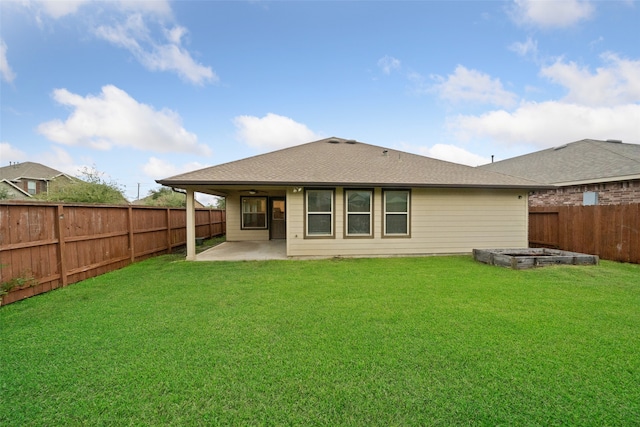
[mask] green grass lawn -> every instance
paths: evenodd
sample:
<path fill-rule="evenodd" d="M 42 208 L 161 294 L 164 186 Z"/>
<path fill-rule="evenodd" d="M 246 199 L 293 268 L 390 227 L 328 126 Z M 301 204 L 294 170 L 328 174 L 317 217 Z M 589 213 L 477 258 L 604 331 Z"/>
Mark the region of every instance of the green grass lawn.
<path fill-rule="evenodd" d="M 475 263 L 470 257 L 450 257 L 293 261 L 190 263 L 163 256 L 0 309 L 0 425 L 382 425 L 638 425 L 640 421 L 640 266 L 607 262 L 595 267 L 557 267 L 518 271 Z"/>

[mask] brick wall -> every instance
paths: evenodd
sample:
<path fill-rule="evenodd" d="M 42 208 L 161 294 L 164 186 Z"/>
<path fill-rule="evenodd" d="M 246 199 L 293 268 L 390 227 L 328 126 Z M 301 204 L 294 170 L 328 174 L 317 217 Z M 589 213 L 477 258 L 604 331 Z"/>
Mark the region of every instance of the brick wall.
<path fill-rule="evenodd" d="M 569 186 L 551 190 L 541 191 L 537 191 L 529 197 L 529 206 L 533 207 L 544 206 L 559 206 L 563 205 L 574 206 L 579 206 L 583 205 L 583 192 L 596 192 L 598 195 L 598 205 L 615 205 L 635 203 L 640 203 L 640 179 L 638 180 L 637 180 Z"/>

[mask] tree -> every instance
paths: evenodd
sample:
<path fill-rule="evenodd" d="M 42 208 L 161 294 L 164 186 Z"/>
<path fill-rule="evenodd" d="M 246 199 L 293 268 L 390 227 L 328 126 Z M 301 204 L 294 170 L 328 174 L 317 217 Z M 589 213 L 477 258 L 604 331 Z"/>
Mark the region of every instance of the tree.
<path fill-rule="evenodd" d="M 177 207 L 186 207 L 186 194 L 174 191 L 170 188 L 164 186 L 157 189 L 153 189 L 149 191 L 149 194 L 146 198 L 142 199 L 145 205 L 154 206 Z"/>
<path fill-rule="evenodd" d="M 10 199 L 9 198 L 9 192 L 6 188 L 2 187 L 0 187 L 0 200 Z"/>
<path fill-rule="evenodd" d="M 124 196 L 121 188 L 119 184 L 112 180 L 106 180 L 104 177 L 105 173 L 98 171 L 94 166 L 90 168 L 85 167 L 81 170 L 77 180 L 70 182 L 52 182 L 47 193 L 42 193 L 36 197 L 47 201 L 66 202 L 79 202 L 94 203 L 117 204 L 127 204 L 128 202 Z"/>
<path fill-rule="evenodd" d="M 225 210 L 226 208 L 226 198 L 222 197 L 217 197 L 215 201 L 212 206 L 212 207 L 216 209 Z"/>

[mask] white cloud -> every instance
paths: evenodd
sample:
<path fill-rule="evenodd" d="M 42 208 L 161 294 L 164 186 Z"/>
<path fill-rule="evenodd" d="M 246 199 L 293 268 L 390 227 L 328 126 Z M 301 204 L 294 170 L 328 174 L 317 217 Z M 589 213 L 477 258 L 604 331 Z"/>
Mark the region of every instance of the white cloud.
<path fill-rule="evenodd" d="M 68 152 L 60 147 L 52 146 L 52 152 L 42 152 L 37 154 L 35 158 L 36 161 L 43 164 L 72 176 L 79 176 L 81 171 L 85 168 L 91 168 L 90 162 L 87 164 L 78 164 Z"/>
<path fill-rule="evenodd" d="M 431 147 L 422 147 L 418 150 L 420 154 L 429 157 L 470 166 L 474 166 L 483 165 L 490 162 L 490 158 L 480 156 L 455 145 L 449 144 L 436 144 Z"/>
<path fill-rule="evenodd" d="M 601 56 L 605 65 L 592 71 L 587 67 L 581 67 L 574 63 L 559 59 L 554 64 L 541 68 L 540 75 L 567 89 L 567 94 L 564 98 L 537 103 L 528 101 L 521 102 L 515 110 L 499 109 L 487 112 L 481 115 L 461 115 L 449 119 L 448 128 L 461 140 L 488 138 L 500 143 L 517 145 L 528 144 L 544 148 L 586 138 L 605 139 L 620 139 L 632 143 L 640 143 L 640 61 L 621 58 L 617 55 L 609 52 Z"/>
<path fill-rule="evenodd" d="M 524 103 L 513 112 L 502 110 L 491 111 L 479 116 L 461 115 L 450 120 L 449 127 L 461 140 L 475 139 L 487 137 L 502 143 L 513 145 L 528 143 L 541 148 L 546 148 L 586 138 L 605 139 L 619 139 L 632 143 L 640 143 L 640 105 L 632 104 L 609 107 L 595 107 L 552 101 L 539 103 L 531 102 Z"/>
<path fill-rule="evenodd" d="M 82 5 L 88 3 L 90 0 L 40 0 L 34 3 L 39 4 L 44 12 L 51 17 L 55 19 L 58 19 L 65 16 L 76 13 Z"/>
<path fill-rule="evenodd" d="M 270 113 L 269 113 L 262 118 L 251 116 L 239 116 L 234 119 L 234 124 L 237 129 L 237 135 L 238 139 L 252 147 L 266 150 L 282 148 L 316 140 L 322 137 L 308 129 L 306 125 L 296 122 L 290 118 Z"/>
<path fill-rule="evenodd" d="M 101 7 L 107 6 L 111 6 L 126 12 L 133 12 L 137 11 L 159 15 L 171 15 L 171 8 L 167 0 L 123 0 L 106 2 L 98 0 L 36 0 L 32 1 L 24 0 L 21 2 L 26 6 L 43 12 L 53 19 L 57 19 L 77 13 L 82 6 L 92 3 L 100 4 Z"/>
<path fill-rule="evenodd" d="M 172 14 L 172 10 L 170 5 L 169 0 L 119 0 L 117 3 L 117 7 L 124 11 L 135 12 L 141 12 L 149 14 L 154 14 L 160 16 L 168 16 Z"/>
<path fill-rule="evenodd" d="M 81 0 L 22 0 L 21 4 L 34 11 L 37 22 L 41 25 L 45 15 L 55 20 L 70 15 L 77 14 L 84 5 L 97 5 L 93 8 L 83 7 L 98 16 L 104 10 L 115 11 L 115 19 L 122 22 L 111 26 L 105 25 L 90 29 L 99 37 L 117 46 L 128 49 L 144 67 L 152 71 L 165 71 L 177 73 L 183 80 L 199 85 L 218 81 L 218 77 L 210 67 L 198 63 L 184 46 L 183 41 L 188 29 L 179 25 L 165 27 L 164 21 L 171 20 L 172 10 L 168 0 L 121 0 L 117 1 Z M 146 18 L 159 26 L 159 35 L 152 34 L 145 22 Z"/>
<path fill-rule="evenodd" d="M 142 65 L 152 71 L 170 71 L 176 73 L 185 80 L 195 84 L 201 84 L 218 81 L 218 77 L 211 68 L 196 62 L 191 55 L 182 45 L 182 41 L 188 30 L 180 25 L 169 29 L 163 28 L 165 42 L 154 40 L 141 14 L 137 13 L 128 17 L 126 22 L 112 26 L 100 26 L 94 31 L 97 36 L 115 45 L 126 49 L 133 54 Z"/>
<path fill-rule="evenodd" d="M 7 47 L 4 40 L 0 39 L 0 75 L 2 79 L 10 83 L 15 79 L 16 75 L 10 66 L 7 57 Z"/>
<path fill-rule="evenodd" d="M 50 151 L 40 151 L 29 155 L 23 151 L 12 146 L 10 143 L 2 142 L 0 145 L 0 159 L 4 162 L 0 166 L 5 166 L 10 162 L 15 162 L 34 161 L 43 164 L 72 176 L 77 176 L 82 168 L 89 165 L 77 164 L 70 154 L 60 147 L 52 146 Z"/>
<path fill-rule="evenodd" d="M 125 23 L 117 25 L 112 27 L 108 26 L 100 26 L 95 31 L 97 36 L 118 46 L 133 52 L 138 51 L 143 51 L 138 40 L 151 40 L 150 32 L 145 23 L 141 14 L 135 14 L 128 17 Z"/>
<path fill-rule="evenodd" d="M 393 57 L 386 55 L 378 60 L 377 65 L 382 70 L 384 74 L 389 75 L 392 71 L 399 70 L 401 66 L 401 61 Z"/>
<path fill-rule="evenodd" d="M 565 62 L 561 59 L 550 66 L 542 68 L 541 75 L 567 88 L 568 93 L 564 100 L 567 102 L 593 106 L 609 106 L 640 102 L 640 60 L 631 60 L 623 59 L 612 53 L 607 53 L 601 56 L 608 66 L 599 68 L 593 73 L 586 67 L 580 67 L 574 62 Z"/>
<path fill-rule="evenodd" d="M 144 173 L 149 177 L 155 180 L 170 177 L 175 175 L 200 169 L 207 167 L 207 165 L 204 165 L 198 162 L 191 162 L 181 165 L 177 165 L 155 157 L 151 157 L 143 167 Z M 216 204 L 219 197 L 202 193 L 196 193 L 196 199 L 205 206 L 212 206 Z M 136 199 L 136 196 L 131 197 Z"/>
<path fill-rule="evenodd" d="M 115 86 L 109 85 L 103 87 L 100 96 L 89 95 L 84 97 L 72 93 L 65 89 L 56 89 L 53 94 L 54 99 L 62 105 L 72 107 L 73 111 L 65 122 L 58 119 L 38 125 L 38 131 L 49 139 L 62 144 L 88 146 L 95 149 L 108 150 L 115 146 L 160 152 L 185 152 L 203 155 L 210 155 L 211 151 L 206 145 L 198 144 L 196 135 L 184 129 L 178 114 L 168 109 L 157 111 L 148 105 L 140 103 Z"/>
<path fill-rule="evenodd" d="M 548 28 L 559 28 L 571 26 L 581 21 L 591 18 L 594 12 L 594 8 L 590 0 L 514 0 L 512 12 L 512 17 L 516 23 L 533 25 Z"/>
<path fill-rule="evenodd" d="M 483 104 L 489 104 L 506 107 L 514 105 L 517 100 L 517 96 L 513 93 L 505 90 L 500 80 L 496 78 L 492 78 L 487 74 L 458 65 L 453 74 L 448 75 L 446 79 L 440 76 L 433 76 L 434 79 L 441 82 L 431 88 L 443 99 L 453 102 L 471 102 Z"/>
<path fill-rule="evenodd" d="M 0 164 L 0 166 L 6 166 L 9 161 L 14 162 L 19 161 L 23 161 L 27 160 L 27 154 L 21 150 L 14 147 L 8 142 L 0 142 L 0 158 L 3 164 Z"/>
<path fill-rule="evenodd" d="M 188 172 L 204 168 L 207 166 L 197 162 L 191 162 L 179 166 L 156 157 L 150 157 L 146 164 L 143 165 L 143 170 L 146 175 L 154 180 L 157 179 L 165 178 L 186 172 Z"/>
<path fill-rule="evenodd" d="M 509 47 L 510 50 L 516 52 L 519 56 L 526 57 L 530 57 L 534 59 L 537 59 L 538 49 L 537 42 L 530 37 L 529 36 L 525 42 L 516 42 L 512 43 Z"/>
<path fill-rule="evenodd" d="M 181 40 L 188 32 L 186 28 L 181 26 L 176 26 L 171 29 L 164 29 L 164 33 L 166 38 L 172 43 L 177 45 L 181 44 Z"/>

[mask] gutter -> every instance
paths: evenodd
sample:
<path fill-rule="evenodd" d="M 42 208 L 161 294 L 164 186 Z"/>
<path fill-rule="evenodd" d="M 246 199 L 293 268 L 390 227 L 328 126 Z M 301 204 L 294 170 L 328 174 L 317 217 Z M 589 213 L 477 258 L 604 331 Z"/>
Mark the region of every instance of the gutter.
<path fill-rule="evenodd" d="M 171 181 L 157 180 L 159 184 L 171 187 L 185 188 L 190 187 L 213 186 L 259 186 L 296 187 L 302 186 L 307 187 L 361 187 L 404 188 L 408 187 L 413 188 L 473 188 L 496 189 L 514 189 L 537 190 L 556 189 L 557 185 L 547 184 L 516 185 L 500 184 L 439 184 L 435 183 L 431 184 L 417 183 L 382 183 L 360 182 L 305 182 L 301 181 L 291 182 L 267 182 L 245 181 Z"/>
<path fill-rule="evenodd" d="M 635 175 L 617 176 L 602 178 L 589 179 L 576 181 L 558 182 L 552 184 L 557 187 L 562 186 L 566 186 L 579 185 L 601 183 L 616 182 L 625 181 L 636 180 L 640 179 L 640 174 Z"/>

